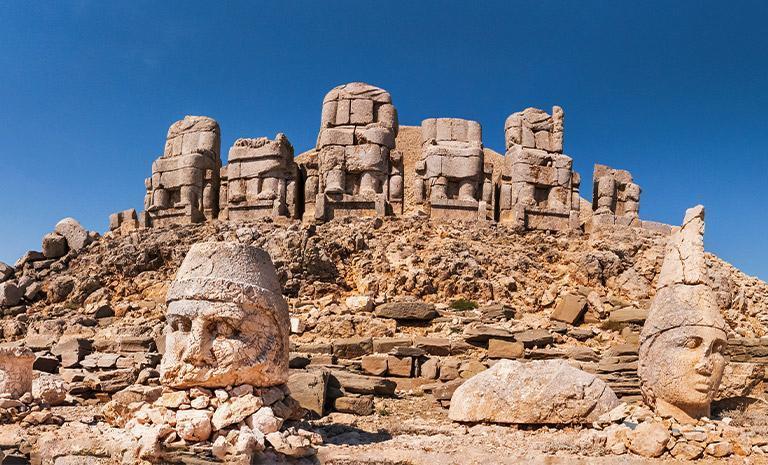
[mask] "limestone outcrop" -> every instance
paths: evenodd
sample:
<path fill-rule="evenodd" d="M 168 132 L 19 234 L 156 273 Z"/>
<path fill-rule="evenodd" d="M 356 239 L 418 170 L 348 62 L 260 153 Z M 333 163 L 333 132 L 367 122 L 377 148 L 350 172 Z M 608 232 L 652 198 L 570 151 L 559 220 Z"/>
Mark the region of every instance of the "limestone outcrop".
<path fill-rule="evenodd" d="M 710 405 L 718 390 L 725 366 L 724 352 L 726 348 L 728 327 L 720 314 L 716 295 L 711 288 L 706 271 L 703 240 L 704 228 L 704 207 L 698 206 L 686 211 L 682 226 L 673 235 L 658 278 L 657 290 L 640 336 L 639 373 L 644 400 L 662 415 L 674 417 L 677 421 L 695 423 L 696 419 L 710 416 Z"/>
<path fill-rule="evenodd" d="M 493 190 L 491 177 L 493 170 L 492 165 L 484 163 L 484 156 L 481 125 L 475 121 L 453 118 L 431 118 L 423 121 L 421 128 L 421 158 L 416 166 L 415 187 L 416 203 L 423 205 L 431 218 L 439 219 L 480 220 L 493 220 Z"/>
<path fill-rule="evenodd" d="M 595 376 L 573 367 L 563 360 L 536 361 L 525 363 L 509 360 L 501 360 L 492 367 L 469 379 L 456 390 L 451 399 L 449 414 L 451 420 L 465 422 L 488 422 L 510 424 L 569 424 L 590 423 L 619 405 L 618 399 L 609 386 Z"/>

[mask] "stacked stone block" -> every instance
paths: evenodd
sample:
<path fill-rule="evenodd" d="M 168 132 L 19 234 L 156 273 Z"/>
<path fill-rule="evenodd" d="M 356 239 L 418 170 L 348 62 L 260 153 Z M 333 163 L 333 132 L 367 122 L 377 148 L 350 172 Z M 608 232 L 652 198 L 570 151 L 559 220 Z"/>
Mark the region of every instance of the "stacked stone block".
<path fill-rule="evenodd" d="M 593 181 L 593 200 L 592 204 L 593 212 L 592 221 L 593 225 L 616 224 L 631 226 L 640 226 L 641 222 L 639 218 L 639 205 L 641 190 L 640 186 L 634 182 L 631 173 L 625 170 L 614 169 L 604 165 L 596 164 L 594 168 Z"/>
<path fill-rule="evenodd" d="M 322 221 L 336 216 L 355 215 L 383 215 L 402 212 L 403 194 L 402 165 L 401 157 L 393 151 L 398 128 L 397 114 L 389 93 L 382 89 L 364 83 L 356 82 L 335 87 L 324 98 L 320 129 L 316 147 L 316 154 L 305 167 L 305 211 L 315 211 L 315 219 Z"/>
<path fill-rule="evenodd" d="M 579 175 L 572 170 L 572 159 L 563 153 L 563 124 L 564 116 L 562 108 L 554 106 L 551 115 L 540 109 L 530 108 L 510 115 L 505 122 L 506 155 L 503 168 L 499 203 L 500 221 L 513 224 L 523 229 L 556 230 L 574 229 L 579 227 Z"/>
<path fill-rule="evenodd" d="M 416 167 L 415 190 L 415 203 L 424 205 L 432 218 L 471 220 L 484 220 L 493 218 L 492 204 L 493 188 L 491 179 L 493 168 L 491 164 L 485 164 L 482 140 L 482 131 L 479 122 L 455 118 L 433 118 L 422 121 L 421 138 L 422 155 Z"/>
<path fill-rule="evenodd" d="M 152 177 L 145 181 L 146 189 L 145 206 L 153 225 L 161 226 L 174 223 L 189 224 L 217 218 L 219 205 L 218 201 L 220 181 L 220 131 L 218 123 L 213 119 L 202 116 L 186 116 L 183 120 L 177 121 L 169 129 L 163 155 L 152 163 Z"/>
<path fill-rule="evenodd" d="M 224 181 L 220 190 L 222 203 L 219 218 L 241 221 L 267 216 L 297 218 L 297 192 L 298 170 L 293 158 L 294 150 L 287 137 L 279 132 L 274 140 L 264 137 L 252 139 L 238 139 L 229 150 L 228 163 L 224 170 Z"/>

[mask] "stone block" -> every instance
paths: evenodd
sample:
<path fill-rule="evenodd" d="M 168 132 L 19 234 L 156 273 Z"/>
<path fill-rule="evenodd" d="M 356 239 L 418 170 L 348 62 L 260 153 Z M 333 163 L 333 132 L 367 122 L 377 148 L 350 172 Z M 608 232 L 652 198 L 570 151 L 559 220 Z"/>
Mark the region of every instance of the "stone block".
<path fill-rule="evenodd" d="M 363 356 L 361 360 L 361 369 L 368 374 L 375 376 L 385 376 L 387 372 L 388 364 L 387 365 L 388 356 L 380 355 L 371 355 L 367 356 Z"/>
<path fill-rule="evenodd" d="M 413 373 L 413 358 L 409 357 L 398 357 L 389 355 L 387 358 L 388 373 L 390 376 L 401 377 L 411 377 Z"/>
<path fill-rule="evenodd" d="M 394 349 L 398 347 L 410 347 L 413 343 L 413 339 L 409 338 L 401 337 L 395 338 L 373 338 L 373 351 L 376 353 L 383 353 L 385 354 L 390 352 Z"/>
<path fill-rule="evenodd" d="M 44 236 L 42 240 L 42 253 L 47 258 L 59 258 L 63 256 L 67 253 L 68 249 L 67 241 L 65 237 L 57 233 L 49 233 Z"/>
<path fill-rule="evenodd" d="M 327 371 L 314 370 L 308 371 L 296 371 L 292 370 L 289 375 L 287 385 L 288 395 L 299 403 L 300 406 L 310 412 L 317 417 L 323 417 L 326 394 L 328 385 L 329 375 Z"/>
<path fill-rule="evenodd" d="M 415 337 L 413 341 L 416 347 L 424 350 L 428 354 L 438 356 L 446 356 L 451 354 L 451 341 L 446 338 L 418 337 Z"/>
<path fill-rule="evenodd" d="M 23 295 L 22 291 L 21 291 L 14 282 L 7 281 L 0 284 L 0 307 L 12 307 L 18 305 Z"/>
<path fill-rule="evenodd" d="M 524 358 L 525 352 L 525 348 L 523 342 L 517 342 L 501 339 L 488 339 L 488 358 L 494 358 L 513 359 Z"/>
<path fill-rule="evenodd" d="M 383 304 L 376 307 L 374 312 L 377 317 L 386 318 L 390 318 L 398 320 L 410 320 L 429 321 L 439 316 L 435 308 L 434 304 L 424 302 L 407 301 L 403 302 L 392 302 Z"/>
<path fill-rule="evenodd" d="M 560 300 L 556 306 L 550 318 L 557 321 L 561 321 L 573 325 L 580 321 L 587 309 L 587 302 L 586 298 L 580 295 L 566 294 Z"/>
<path fill-rule="evenodd" d="M 334 400 L 334 410 L 338 412 L 347 413 L 363 416 L 371 415 L 374 410 L 374 405 L 373 396 L 343 396 Z"/>
<path fill-rule="evenodd" d="M 333 342 L 333 354 L 338 357 L 346 359 L 358 358 L 372 353 L 373 349 L 372 339 L 367 337 L 355 337 L 349 338 L 339 339 Z"/>

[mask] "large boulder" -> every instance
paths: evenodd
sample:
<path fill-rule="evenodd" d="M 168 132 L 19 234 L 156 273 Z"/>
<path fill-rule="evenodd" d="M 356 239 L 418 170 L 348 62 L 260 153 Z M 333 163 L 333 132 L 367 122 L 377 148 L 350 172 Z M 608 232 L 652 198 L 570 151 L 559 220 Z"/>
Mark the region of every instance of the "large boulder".
<path fill-rule="evenodd" d="M 68 246 L 67 239 L 63 236 L 57 233 L 49 233 L 44 236 L 42 240 L 42 252 L 45 257 L 50 259 L 51 258 L 55 259 L 63 256 L 68 252 Z"/>
<path fill-rule="evenodd" d="M 580 424 L 593 422 L 601 415 L 617 406 L 619 402 L 615 394 L 607 384 L 593 375 L 573 367 L 562 360 L 547 360 L 524 363 L 502 359 L 489 369 L 469 379 L 456 390 L 451 399 L 449 418 L 455 421 L 468 422 L 490 422 L 512 424 Z"/>
<path fill-rule="evenodd" d="M 19 289 L 15 283 L 11 282 L 5 282 L 0 284 L 0 306 L 11 307 L 17 305 L 20 301 L 24 293 Z"/>
<path fill-rule="evenodd" d="M 86 246 L 91 240 L 87 230 L 76 220 L 72 218 L 64 218 L 55 225 L 55 232 L 64 237 L 70 249 L 75 250 L 79 250 Z"/>
<path fill-rule="evenodd" d="M 14 271 L 12 267 L 6 264 L 7 263 L 0 262 L 0 283 L 5 281 L 9 279 L 13 274 Z"/>

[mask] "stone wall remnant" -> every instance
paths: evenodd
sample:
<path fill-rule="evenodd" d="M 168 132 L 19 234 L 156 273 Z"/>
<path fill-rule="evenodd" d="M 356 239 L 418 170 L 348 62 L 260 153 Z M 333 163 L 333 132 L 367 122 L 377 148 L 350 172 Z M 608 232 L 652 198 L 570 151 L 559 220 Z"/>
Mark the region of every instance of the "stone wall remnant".
<path fill-rule="evenodd" d="M 304 196 L 306 213 L 314 212 L 315 219 L 321 221 L 340 216 L 356 215 L 379 216 L 402 213 L 403 203 L 403 186 L 402 157 L 394 149 L 398 126 L 397 113 L 389 93 L 382 89 L 360 82 L 354 82 L 333 88 L 324 98 L 321 120 L 321 126 L 314 155 L 302 167 L 305 181 Z"/>
<path fill-rule="evenodd" d="M 728 328 L 720 313 L 717 297 L 707 279 L 703 244 L 704 224 L 704 207 L 697 206 L 687 210 L 681 227 L 670 237 L 669 246 L 659 275 L 656 293 L 640 336 L 639 363 L 638 369 L 643 397 L 647 404 L 663 416 L 673 416 L 678 422 L 695 423 L 699 417 L 710 417 L 710 405 L 718 390 L 724 370 Z"/>
<path fill-rule="evenodd" d="M 35 357 L 32 351 L 25 347 L 0 347 L 0 396 L 8 395 L 13 399 L 17 399 L 26 393 L 31 392 L 33 377 L 33 365 Z"/>
<path fill-rule="evenodd" d="M 294 149 L 286 136 L 280 132 L 273 140 L 266 137 L 237 139 L 229 151 L 228 164 L 223 169 L 219 218 L 240 221 L 255 219 L 266 216 L 295 218 L 298 214 L 297 208 L 298 182 L 298 168 L 293 159 Z"/>
<path fill-rule="evenodd" d="M 163 155 L 152 163 L 152 177 L 145 179 L 146 194 L 145 199 L 145 209 L 149 214 L 152 225 L 159 226 L 177 223 L 183 224 L 194 223 L 215 219 L 218 215 L 221 159 L 220 161 L 220 131 L 218 123 L 211 118 L 203 116 L 185 116 L 183 120 L 177 121 L 169 128 Z"/>
<path fill-rule="evenodd" d="M 579 175 L 572 170 L 572 159 L 563 153 L 563 128 L 564 114 L 562 108 L 554 106 L 551 115 L 540 109 L 530 108 L 510 115 L 505 122 L 506 155 L 502 175 L 499 198 L 499 221 L 512 224 L 523 229 L 556 230 L 575 229 L 579 227 Z"/>
<path fill-rule="evenodd" d="M 593 199 L 592 204 L 593 214 L 591 220 L 594 225 L 612 225 L 616 224 L 630 226 L 641 226 L 642 223 L 639 218 L 639 206 L 641 190 L 640 186 L 634 182 L 631 173 L 625 170 L 614 169 L 597 163 L 594 167 L 593 180 Z"/>
<path fill-rule="evenodd" d="M 492 178 L 493 166 L 484 162 L 481 126 L 478 122 L 456 118 L 431 118 L 423 121 L 421 127 L 421 159 L 417 162 L 415 178 L 415 202 L 424 206 L 430 217 L 441 219 L 484 220 L 494 219 L 492 206 L 493 192 Z"/>
<path fill-rule="evenodd" d="M 168 291 L 168 301 L 165 351 L 161 364 L 161 382 L 173 388 L 206 387 L 222 387 L 243 384 L 258 386 L 273 386 L 285 383 L 288 377 L 288 350 L 289 318 L 287 305 L 281 294 L 281 289 L 274 266 L 268 254 L 261 249 L 236 243 L 209 242 L 193 244 Z"/>

